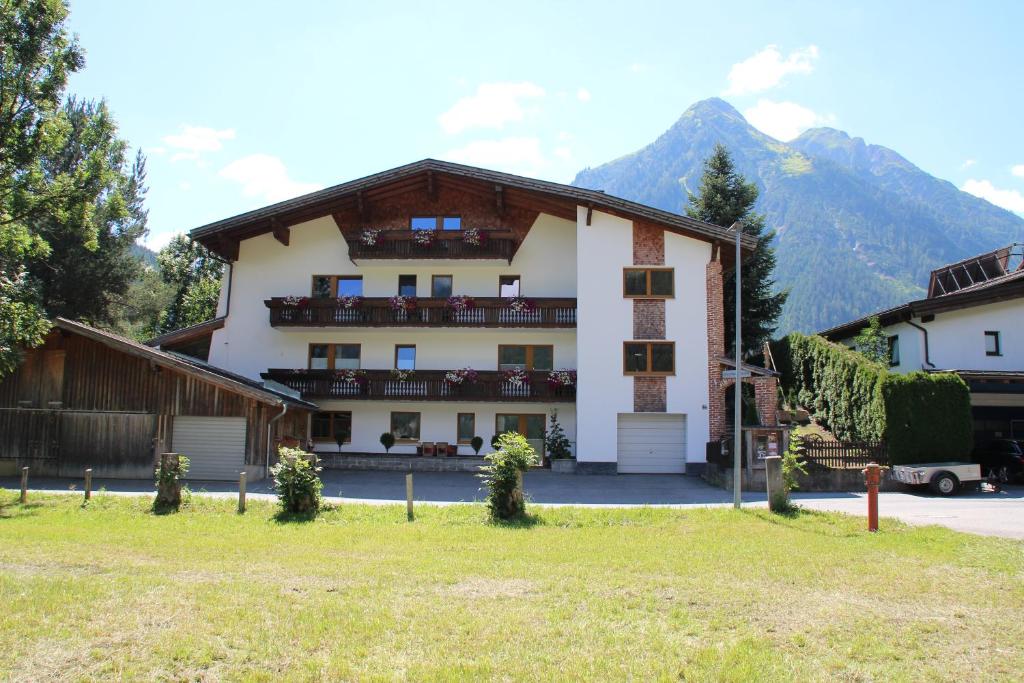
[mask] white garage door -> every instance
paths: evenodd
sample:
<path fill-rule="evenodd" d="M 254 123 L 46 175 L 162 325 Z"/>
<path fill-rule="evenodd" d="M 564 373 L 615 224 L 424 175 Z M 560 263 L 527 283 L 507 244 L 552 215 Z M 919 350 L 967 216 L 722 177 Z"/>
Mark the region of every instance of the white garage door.
<path fill-rule="evenodd" d="M 618 473 L 684 473 L 686 457 L 686 416 L 679 414 L 618 414 Z"/>
<path fill-rule="evenodd" d="M 199 417 L 179 416 L 174 419 L 173 444 L 174 451 L 190 459 L 189 471 L 186 478 L 193 480 L 236 480 L 244 465 L 244 456 L 246 444 L 246 419 L 242 417 Z"/>

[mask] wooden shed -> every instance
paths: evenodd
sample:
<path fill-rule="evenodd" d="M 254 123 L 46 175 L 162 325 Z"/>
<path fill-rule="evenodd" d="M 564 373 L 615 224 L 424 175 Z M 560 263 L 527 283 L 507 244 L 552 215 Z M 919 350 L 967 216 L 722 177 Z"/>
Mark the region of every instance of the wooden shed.
<path fill-rule="evenodd" d="M 251 479 L 265 476 L 269 465 L 276 461 L 276 446 L 283 442 L 306 442 L 309 413 L 317 409 L 282 387 L 269 387 L 180 354 L 154 349 L 125 338 L 59 317 L 42 346 L 26 351 L 17 371 L 0 379 L 0 460 L 8 471 L 27 464 L 35 475 L 80 476 L 85 467 L 92 467 L 95 477 L 150 478 L 159 453 L 175 451 L 191 458 L 190 480 L 234 480 L 243 469 Z"/>

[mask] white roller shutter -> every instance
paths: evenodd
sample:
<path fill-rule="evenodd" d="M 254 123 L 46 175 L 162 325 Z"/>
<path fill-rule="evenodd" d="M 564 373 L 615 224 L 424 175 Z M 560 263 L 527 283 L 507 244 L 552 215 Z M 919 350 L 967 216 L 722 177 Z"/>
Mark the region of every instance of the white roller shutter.
<path fill-rule="evenodd" d="M 686 454 L 686 416 L 681 414 L 638 414 L 619 414 L 617 445 L 619 473 L 670 473 L 681 474 L 685 472 Z"/>
<path fill-rule="evenodd" d="M 246 445 L 246 419 L 242 417 L 202 417 L 180 416 L 174 418 L 173 445 L 174 451 L 191 459 L 187 478 L 191 480 L 236 480 L 244 467 L 244 457 Z"/>

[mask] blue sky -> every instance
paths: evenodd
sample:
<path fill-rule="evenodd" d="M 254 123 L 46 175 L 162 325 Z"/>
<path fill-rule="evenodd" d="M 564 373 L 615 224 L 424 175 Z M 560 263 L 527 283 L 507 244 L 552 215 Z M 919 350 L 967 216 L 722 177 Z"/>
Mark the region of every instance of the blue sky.
<path fill-rule="evenodd" d="M 72 0 L 69 25 L 87 51 L 86 68 L 71 79 L 71 92 L 108 101 L 126 138 L 148 156 L 151 245 L 159 247 L 173 234 L 268 203 L 426 157 L 444 158 L 568 183 L 580 168 L 597 165 L 644 146 L 670 126 L 691 103 L 722 95 L 761 129 L 784 140 L 813 125 L 829 125 L 894 149 L 925 170 L 1024 215 L 1024 51 L 1022 2 L 699 2 L 449 2 L 419 3 L 206 1 L 146 2 Z"/>

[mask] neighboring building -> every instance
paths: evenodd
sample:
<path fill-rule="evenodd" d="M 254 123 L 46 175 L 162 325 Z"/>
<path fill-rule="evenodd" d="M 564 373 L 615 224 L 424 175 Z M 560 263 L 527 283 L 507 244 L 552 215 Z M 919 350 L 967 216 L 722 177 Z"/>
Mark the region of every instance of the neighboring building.
<path fill-rule="evenodd" d="M 592 191 L 444 162 L 425 160 L 197 228 L 190 236 L 228 261 L 216 321 L 210 323 L 208 362 L 255 380 L 271 380 L 292 388 L 320 407 L 309 427 L 318 453 L 381 454 L 380 434 L 391 431 L 398 441 L 391 453 L 413 455 L 444 442 L 460 455 L 472 455 L 469 440 L 512 430 L 522 432 L 540 451 L 551 412 L 556 410 L 583 470 L 613 472 L 694 472 L 704 466 L 707 442 L 720 439 L 726 427 L 720 358 L 723 354 L 721 272 L 735 238 L 726 229 Z M 204 345 L 193 332 L 156 342 Z"/>
<path fill-rule="evenodd" d="M 16 371 L 0 380 L 0 460 L 9 475 L 19 466 L 29 466 L 33 475 L 81 477 L 85 468 L 92 468 L 96 477 L 152 478 L 159 453 L 176 451 L 191 458 L 190 479 L 212 480 L 237 479 L 240 470 L 262 478 L 277 443 L 305 441 L 309 413 L 317 408 L 284 391 L 275 390 L 185 356 L 156 350 L 119 336 L 59 318 L 42 346 L 26 351 Z"/>
<path fill-rule="evenodd" d="M 957 372 L 970 386 L 975 424 L 975 442 L 980 445 L 993 438 L 1024 438 L 1024 244 L 1013 244 L 1001 249 L 940 268 L 932 272 L 926 297 L 820 332 L 823 337 L 853 347 L 856 335 L 867 325 L 870 318 L 877 316 L 889 337 L 890 365 L 894 371 L 903 373 L 916 370 Z"/>

